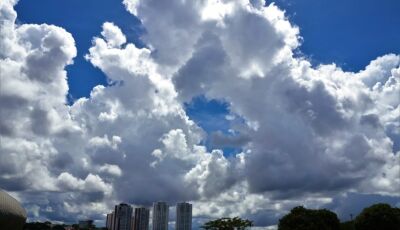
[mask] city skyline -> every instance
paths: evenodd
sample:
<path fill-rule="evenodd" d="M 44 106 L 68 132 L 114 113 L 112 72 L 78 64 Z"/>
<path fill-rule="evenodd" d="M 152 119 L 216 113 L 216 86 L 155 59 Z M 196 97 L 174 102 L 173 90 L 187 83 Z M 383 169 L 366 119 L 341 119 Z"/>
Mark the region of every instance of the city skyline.
<path fill-rule="evenodd" d="M 140 206 L 133 208 L 132 205 L 125 203 L 121 203 L 115 206 L 114 210 L 110 213 L 106 214 L 106 223 L 105 227 L 109 230 L 149 230 L 150 217 L 151 215 L 151 229 L 156 230 L 168 230 L 170 223 L 169 209 L 175 207 L 176 213 L 175 221 L 171 222 L 171 223 L 175 222 L 175 229 L 184 230 L 192 230 L 192 204 L 185 202 L 179 202 L 174 206 L 169 206 L 166 202 L 158 201 L 153 203 L 151 213 L 149 207 Z"/>

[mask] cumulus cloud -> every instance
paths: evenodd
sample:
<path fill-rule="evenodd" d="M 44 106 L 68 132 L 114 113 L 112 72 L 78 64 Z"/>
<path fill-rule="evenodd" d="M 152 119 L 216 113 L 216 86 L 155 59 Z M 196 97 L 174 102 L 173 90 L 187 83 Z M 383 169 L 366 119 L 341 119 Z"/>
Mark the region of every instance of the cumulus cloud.
<path fill-rule="evenodd" d="M 126 38 L 125 36 L 119 28 L 112 23 L 108 22 L 105 22 L 103 25 L 103 30 L 101 33 L 101 34 L 105 39 L 107 42 L 111 47 L 115 47 L 117 48 L 126 43 Z"/>
<path fill-rule="evenodd" d="M 300 192 L 332 190 L 352 187 L 359 183 L 367 183 L 369 188 L 373 187 L 371 178 L 380 177 L 387 166 L 396 172 L 398 159 L 393 149 L 393 140 L 389 137 L 385 127 L 380 125 L 379 117 L 397 107 L 399 103 L 395 98 L 392 105 L 387 102 L 377 101 L 378 87 L 382 84 L 395 88 L 396 80 L 391 75 L 399 67 L 397 55 L 388 55 L 371 62 L 364 71 L 357 73 L 344 72 L 334 65 L 323 65 L 313 68 L 307 60 L 293 58 L 292 52 L 299 44 L 298 29 L 290 24 L 279 9 L 272 4 L 266 7 L 255 6 L 244 1 L 234 2 L 223 2 L 205 1 L 204 5 L 199 4 L 187 6 L 188 3 L 178 1 L 169 8 L 174 13 L 181 7 L 187 7 L 187 11 L 195 9 L 205 15 L 209 9 L 212 16 L 192 21 L 192 27 L 197 28 L 197 32 L 191 35 L 192 44 L 183 42 L 183 50 L 191 48 L 184 56 L 186 61 L 178 67 L 172 78 L 181 101 L 189 101 L 196 96 L 205 95 L 209 98 L 221 100 L 228 103 L 232 112 L 244 118 L 248 125 L 248 129 L 240 131 L 250 138 L 249 144 L 245 147 L 246 175 L 251 191 L 285 193 L 289 196 Z M 150 30 L 149 37 L 152 29 L 159 31 L 163 25 L 154 18 L 150 18 L 151 14 L 146 14 L 148 9 L 157 10 L 151 3 L 140 2 L 135 10 L 138 16 L 145 13 L 143 25 Z M 392 176 L 390 186 L 380 192 L 393 192 L 399 185 L 396 178 Z M 157 41 L 147 40 L 161 56 L 166 41 L 160 47 Z M 182 25 L 176 22 L 169 25 L 168 30 L 179 31 Z M 382 104 L 386 104 L 389 111 L 371 112 Z M 219 4 L 219 7 L 210 9 L 209 4 Z M 166 64 L 156 58 L 154 59 L 162 65 Z M 399 93 L 395 89 L 385 91 Z M 183 35 L 177 39 L 186 39 Z M 379 81 L 383 82 L 373 88 Z"/>
<path fill-rule="evenodd" d="M 304 58 L 295 58 L 292 51 L 300 45 L 299 30 L 286 19 L 283 12 L 272 4 L 264 7 L 258 2 L 236 1 L 205 1 L 201 3 L 175 2 L 169 7 L 163 6 L 161 14 L 175 13 L 173 17 L 182 17 L 191 12 L 186 20 L 171 20 L 168 27 L 151 15 L 158 15 L 159 6 L 155 6 L 155 1 L 136 3 L 134 11 L 125 0 L 127 8 L 137 15 L 149 32 L 145 38 L 154 53 L 154 60 L 166 74 L 170 74 L 181 102 L 190 102 L 194 97 L 204 95 L 209 99 L 216 99 L 228 104 L 231 113 L 243 118 L 247 127 L 240 127 L 240 133 L 248 139 L 239 146 L 243 148 L 243 174 L 250 192 L 258 194 L 269 193 L 271 199 L 286 199 L 306 194 L 354 191 L 365 193 L 394 194 L 400 187 L 398 176 L 399 172 L 398 141 L 398 128 L 399 84 L 398 80 L 399 56 L 392 54 L 379 57 L 358 73 L 346 72 L 333 64 L 314 67 Z M 175 62 L 165 62 L 161 57 L 171 52 L 170 48 L 177 44 L 181 45 Z M 156 34 L 166 34 L 177 38 L 160 41 Z M 189 33 L 182 35 L 178 33 L 183 30 Z M 165 66 L 174 69 L 171 74 Z M 223 139 L 216 133 L 213 138 Z"/>
<path fill-rule="evenodd" d="M 0 112 L 1 154 L 2 159 L 0 163 L 2 183 L 5 189 L 36 189 L 55 190 L 54 179 L 50 174 L 48 168 L 42 166 L 49 163 L 50 159 L 56 157 L 59 153 L 55 146 L 58 141 L 51 138 L 79 132 L 80 128 L 69 119 L 69 114 L 65 105 L 65 96 L 68 90 L 66 78 L 65 66 L 72 63 L 72 59 L 76 54 L 76 49 L 72 36 L 62 28 L 45 24 L 39 25 L 15 25 L 16 14 L 12 7 L 15 2 L 11 1 L 2 1 L 0 8 L 0 20 L 2 24 L 1 39 L 0 63 L 1 81 L 0 102 L 2 108 Z M 44 182 L 38 183 L 37 178 L 41 178 Z"/>
<path fill-rule="evenodd" d="M 102 179 L 98 176 L 97 175 L 89 174 L 84 180 L 77 178 L 66 172 L 64 172 L 59 175 L 57 179 L 60 187 L 65 190 L 80 190 L 86 192 L 101 192 L 106 193 L 106 194 L 111 192 L 111 186 L 104 183 Z"/>
<path fill-rule="evenodd" d="M 107 173 L 113 176 L 117 176 L 118 177 L 122 175 L 122 170 L 118 167 L 120 166 L 114 165 L 106 164 L 102 166 L 99 169 L 100 173 L 101 172 Z"/>
<path fill-rule="evenodd" d="M 258 226 L 275 225 L 278 218 L 294 206 L 304 204 L 309 207 L 331 206 L 339 210 L 336 195 L 346 196 L 347 192 L 376 194 L 398 198 L 397 192 L 400 188 L 400 132 L 399 113 L 400 97 L 400 56 L 393 54 L 385 55 L 374 60 L 363 70 L 356 73 L 344 71 L 334 64 L 313 67 L 305 58 L 293 56 L 293 52 L 301 43 L 299 29 L 288 21 L 283 11 L 273 4 L 265 5 L 264 1 L 139 1 L 123 0 L 126 8 L 140 19 L 147 32 L 143 39 L 147 48 L 139 48 L 128 42 L 119 27 L 111 22 L 105 22 L 99 35 L 94 39 L 85 59 L 106 74 L 110 86 L 95 86 L 88 98 L 80 98 L 71 105 L 65 105 L 68 90 L 66 66 L 72 64 L 76 51 L 73 36 L 60 27 L 50 25 L 16 24 L 15 0 L 0 1 L 1 44 L 0 55 L 1 86 L 0 97 L 0 132 L 1 136 L 0 183 L 3 188 L 17 192 L 34 219 L 71 220 L 73 216 L 102 220 L 113 204 L 123 201 L 138 205 L 147 205 L 156 200 L 165 200 L 171 203 L 184 200 L 194 202 L 194 216 L 200 219 L 225 216 L 244 216 L 255 220 Z M 230 117 L 238 117 L 244 122 L 231 126 L 229 134 L 218 132 L 208 134 L 187 116 L 183 105 L 199 96 L 221 101 L 228 105 Z M 215 148 L 232 147 L 240 149 L 238 154 L 227 157 L 221 149 L 208 149 L 201 144 L 210 135 Z"/>
<path fill-rule="evenodd" d="M 98 200 L 92 200 L 93 204 L 102 200 L 102 197 L 111 195 L 111 186 L 96 174 L 90 173 L 87 158 L 82 148 L 85 142 L 82 126 L 71 117 L 70 109 L 66 104 L 66 96 L 68 92 L 67 73 L 64 69 L 67 65 L 73 64 L 73 59 L 77 53 L 74 40 L 70 33 L 59 27 L 45 24 L 15 24 L 16 16 L 13 6 L 17 2 L 8 0 L 0 2 L 0 21 L 2 29 L 0 33 L 0 78 L 1 84 L 0 97 L 1 111 L 0 132 L 1 136 L 0 153 L 0 180 L 2 188 L 11 191 L 17 191 L 21 200 L 27 204 L 28 210 L 32 210 L 32 215 L 44 217 L 58 207 L 61 207 L 63 202 L 80 202 L 77 193 L 73 194 L 74 199 L 60 199 L 60 193 L 67 191 L 83 191 L 88 193 L 88 197 L 92 197 L 96 194 Z M 51 202 L 40 202 L 46 195 Z M 38 203 L 30 205 L 30 198 Z"/>

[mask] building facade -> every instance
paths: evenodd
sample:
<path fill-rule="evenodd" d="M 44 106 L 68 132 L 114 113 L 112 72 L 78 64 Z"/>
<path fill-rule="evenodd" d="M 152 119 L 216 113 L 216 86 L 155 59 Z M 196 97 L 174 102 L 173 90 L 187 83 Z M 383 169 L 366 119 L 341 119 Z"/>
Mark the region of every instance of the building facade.
<path fill-rule="evenodd" d="M 157 202 L 153 204 L 153 224 L 152 229 L 155 230 L 168 230 L 169 209 L 169 207 L 167 203 L 165 202 Z"/>
<path fill-rule="evenodd" d="M 134 230 L 149 230 L 149 222 L 150 210 L 146 208 L 142 207 L 140 208 L 135 208 L 134 223 Z"/>
<path fill-rule="evenodd" d="M 113 230 L 114 228 L 114 212 L 107 214 L 106 224 L 106 228 L 109 230 Z"/>
<path fill-rule="evenodd" d="M 131 206 L 127 204 L 123 203 L 120 204 L 115 206 L 114 214 L 113 218 L 113 222 L 112 224 L 113 226 L 111 230 L 133 230 L 131 229 L 132 225 L 132 214 L 133 210 Z"/>
<path fill-rule="evenodd" d="M 175 230 L 191 230 L 192 228 L 192 204 L 184 202 L 182 203 L 178 203 L 176 206 L 176 226 Z"/>

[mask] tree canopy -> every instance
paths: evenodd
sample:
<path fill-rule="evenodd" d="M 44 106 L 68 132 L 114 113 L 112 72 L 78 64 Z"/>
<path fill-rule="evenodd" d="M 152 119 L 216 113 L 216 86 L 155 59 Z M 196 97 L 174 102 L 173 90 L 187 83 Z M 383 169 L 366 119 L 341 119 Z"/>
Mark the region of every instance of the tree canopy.
<path fill-rule="evenodd" d="M 364 209 L 355 219 L 355 230 L 376 230 L 380 229 L 389 230 L 400 230 L 400 208 L 393 208 L 389 205 L 380 203 L 381 204 L 376 204 Z"/>
<path fill-rule="evenodd" d="M 343 221 L 340 225 L 340 230 L 355 230 L 354 225 L 354 221 L 352 220 L 344 222 Z"/>
<path fill-rule="evenodd" d="M 290 213 L 286 215 L 279 220 L 278 230 L 320 230 L 322 229 L 327 230 L 340 230 L 340 222 L 336 214 L 328 210 L 324 209 L 317 210 L 307 209 L 301 206 L 292 209 Z"/>
<path fill-rule="evenodd" d="M 34 222 L 32 223 L 27 223 L 25 224 L 23 229 L 26 230 L 51 230 L 51 223 L 49 222 L 40 223 L 42 222 Z"/>
<path fill-rule="evenodd" d="M 222 218 L 210 221 L 204 224 L 201 228 L 208 230 L 232 230 L 234 229 L 243 230 L 247 228 L 245 227 L 249 227 L 253 226 L 253 222 L 249 220 L 245 219 L 244 220 L 238 217 L 233 217 L 235 218 Z"/>

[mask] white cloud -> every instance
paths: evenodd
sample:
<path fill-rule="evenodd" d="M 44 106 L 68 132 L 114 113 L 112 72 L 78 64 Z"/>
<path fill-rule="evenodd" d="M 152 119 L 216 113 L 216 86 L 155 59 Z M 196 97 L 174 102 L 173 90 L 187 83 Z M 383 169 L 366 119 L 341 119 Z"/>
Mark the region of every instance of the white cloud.
<path fill-rule="evenodd" d="M 101 34 L 105 39 L 108 45 L 109 44 L 111 47 L 116 48 L 117 48 L 126 43 L 126 38 L 125 36 L 119 28 L 112 23 L 108 22 L 107 22 L 103 24 L 103 30 L 101 33 Z"/>
<path fill-rule="evenodd" d="M 101 166 L 99 170 L 100 172 L 104 172 L 114 176 L 118 177 L 122 175 L 122 170 L 118 167 L 120 166 L 114 165 L 106 164 L 102 166 Z"/>
<path fill-rule="evenodd" d="M 110 141 L 106 133 L 104 136 L 105 137 L 94 137 L 89 140 L 89 146 L 92 147 L 96 148 L 97 147 L 109 147 L 113 149 L 117 149 L 119 144 L 121 143 L 121 138 L 118 136 L 113 136 Z"/>
<path fill-rule="evenodd" d="M 271 199 L 289 198 L 306 194 L 316 194 L 332 191 L 352 191 L 395 195 L 394 191 L 398 189 L 400 185 L 396 177 L 398 157 L 396 145 L 398 138 L 398 123 L 393 120 L 399 117 L 392 112 L 400 105 L 398 100 L 399 86 L 398 77 L 399 59 L 398 55 L 386 55 L 378 58 L 359 73 L 346 72 L 334 65 L 323 65 L 313 68 L 307 60 L 293 57 L 293 51 L 301 42 L 298 29 L 285 18 L 283 11 L 271 4 L 266 7 L 244 1 L 231 2 L 205 1 L 203 5 L 179 1 L 174 2 L 167 7 L 156 6 L 155 1 L 149 2 L 141 1 L 136 9 L 136 13 L 149 31 L 145 39 L 155 52 L 153 59 L 165 75 L 171 76 L 181 101 L 188 102 L 194 97 L 205 94 L 207 98 L 221 100 L 229 104 L 230 112 L 244 119 L 248 127 L 240 127 L 240 133 L 251 139 L 243 144 L 245 155 L 244 178 L 249 184 L 250 192 L 271 194 Z M 174 57 L 176 61 L 166 62 L 162 58 L 171 52 L 179 44 L 179 50 Z M 168 15 L 172 12 L 168 26 L 152 15 Z M 162 37 L 177 36 L 173 39 L 158 40 Z M 208 5 L 218 5 L 208 12 Z M 163 152 L 158 150 L 155 155 L 162 157 Z M 193 176 L 201 179 L 204 173 Z M 169 71 L 165 64 L 177 71 Z M 180 35 L 181 31 L 187 31 L 186 35 Z M 196 167 L 200 168 L 201 162 Z"/>
<path fill-rule="evenodd" d="M 0 92 L 1 116 L 0 126 L 1 142 L 1 163 L 0 161 L 2 188 L 14 190 L 30 189 L 35 190 L 55 190 L 54 178 L 46 166 L 50 163 L 51 159 L 57 157 L 60 153 L 56 147 L 57 141 L 54 137 L 79 133 L 80 128 L 70 120 L 68 110 L 65 105 L 65 99 L 68 89 L 66 78 L 65 66 L 72 63 L 72 59 L 76 54 L 76 50 L 72 36 L 62 28 L 45 24 L 39 25 L 15 25 L 16 13 L 12 8 L 15 1 L 2 1 L 0 5 L 0 20 L 2 24 L 0 44 L 1 48 L 0 71 L 1 88 Z M 39 184 L 38 179 L 43 180 Z"/>

